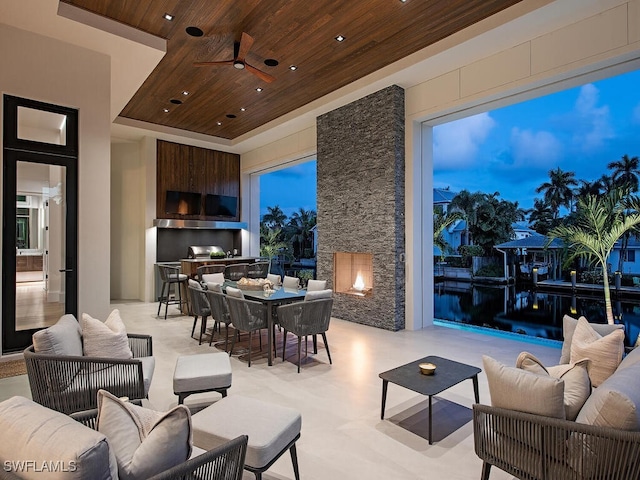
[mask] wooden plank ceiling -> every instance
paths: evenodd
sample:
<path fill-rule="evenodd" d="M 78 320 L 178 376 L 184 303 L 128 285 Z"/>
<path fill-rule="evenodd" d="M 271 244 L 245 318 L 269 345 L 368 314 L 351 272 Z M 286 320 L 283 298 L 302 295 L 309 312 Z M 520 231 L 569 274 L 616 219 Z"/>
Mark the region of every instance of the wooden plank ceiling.
<path fill-rule="evenodd" d="M 335 0 L 60 0 L 168 40 L 167 54 L 122 111 L 119 116 L 228 139 L 233 139 L 496 13 L 515 4 L 521 0 L 359 0 L 355 1 Z M 194 66 L 194 62 L 224 61 L 234 59 L 234 42 L 239 42 L 244 31 L 255 40 L 245 59 L 247 63 L 276 78 L 269 84 L 246 69 L 237 69 L 231 64 L 202 67 Z M 195 38 L 186 32 L 187 26 L 202 29 L 203 35 Z M 278 60 L 278 66 L 265 66 L 266 59 Z M 174 15 L 172 22 L 163 18 L 165 12 Z M 339 35 L 346 37 L 342 43 L 334 39 Z"/>

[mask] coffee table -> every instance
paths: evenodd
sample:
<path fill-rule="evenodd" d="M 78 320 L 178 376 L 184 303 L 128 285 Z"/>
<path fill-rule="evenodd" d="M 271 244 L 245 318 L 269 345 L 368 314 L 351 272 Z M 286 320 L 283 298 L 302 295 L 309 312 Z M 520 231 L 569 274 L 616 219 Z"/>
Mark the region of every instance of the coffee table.
<path fill-rule="evenodd" d="M 450 360 L 436 356 L 428 356 L 379 374 L 383 382 L 382 389 L 381 419 L 384 419 L 384 415 L 388 384 L 390 382 L 429 397 L 429 434 L 428 439 L 430 446 L 432 442 L 432 397 L 465 380 L 472 379 L 476 404 L 479 403 L 478 380 L 478 374 L 483 370 L 479 368 Z M 419 363 L 432 363 L 436 365 L 436 369 L 434 375 L 423 375 L 418 367 Z"/>

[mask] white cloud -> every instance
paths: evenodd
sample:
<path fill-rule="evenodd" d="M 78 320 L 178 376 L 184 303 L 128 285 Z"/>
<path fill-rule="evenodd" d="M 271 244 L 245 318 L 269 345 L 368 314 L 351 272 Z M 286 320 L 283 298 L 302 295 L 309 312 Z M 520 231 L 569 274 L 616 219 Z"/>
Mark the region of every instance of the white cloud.
<path fill-rule="evenodd" d="M 443 169 L 452 170 L 466 167 L 473 163 L 480 145 L 484 142 L 492 129 L 496 124 L 495 120 L 487 112 L 438 126 L 433 129 L 434 169 Z"/>
<path fill-rule="evenodd" d="M 546 131 L 533 132 L 532 130 L 524 130 L 514 127 L 511 132 L 511 140 L 510 138 L 512 156 L 514 161 L 514 166 L 520 168 L 537 166 L 546 168 L 551 165 L 555 165 L 561 157 L 563 147 L 561 142 L 551 133 Z"/>
<path fill-rule="evenodd" d="M 579 95 L 576 101 L 573 113 L 576 119 L 576 130 L 574 134 L 574 141 L 585 151 L 602 146 L 605 140 L 614 138 L 614 131 L 610 124 L 610 111 L 608 105 L 598 106 L 599 96 L 599 90 L 592 84 L 587 84 L 581 87 Z"/>

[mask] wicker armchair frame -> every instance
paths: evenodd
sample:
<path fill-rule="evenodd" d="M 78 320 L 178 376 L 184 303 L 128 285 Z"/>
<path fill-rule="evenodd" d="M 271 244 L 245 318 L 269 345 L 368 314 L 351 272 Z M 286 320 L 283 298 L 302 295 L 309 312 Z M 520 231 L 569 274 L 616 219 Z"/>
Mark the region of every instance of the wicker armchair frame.
<path fill-rule="evenodd" d="M 270 265 L 268 261 L 260 261 L 252 264 L 248 264 L 247 269 L 247 274 L 248 278 L 267 278 L 269 271 L 269 265 Z"/>
<path fill-rule="evenodd" d="M 624 480 L 640 478 L 640 433 L 584 424 L 483 405 L 475 404 L 473 408 L 473 417 L 475 452 L 483 461 L 481 480 L 488 480 L 492 465 L 520 479 L 527 480 L 576 480 L 591 479 Z"/>
<path fill-rule="evenodd" d="M 150 480 L 186 480 L 190 479 L 207 480 L 242 480 L 248 437 L 244 435 L 236 438 L 170 469 L 153 476 Z M 88 427 L 95 430 L 98 411 L 96 408 L 91 410 L 73 413 L 71 417 Z"/>
<path fill-rule="evenodd" d="M 104 389 L 119 397 L 125 396 L 131 399 L 145 399 L 144 373 L 140 357 L 152 356 L 152 338 L 148 335 L 127 334 L 134 359 L 119 359 L 96 357 L 50 355 L 35 353 L 33 345 L 24 350 L 24 356 L 33 401 L 46 407 L 67 414 L 97 407 L 97 393 L 99 389 Z"/>
<path fill-rule="evenodd" d="M 224 275 L 225 279 L 233 281 L 237 281 L 244 277 L 247 277 L 248 273 L 247 272 L 249 264 L 245 263 L 238 263 L 236 264 L 232 264 L 226 265 Z"/>
<path fill-rule="evenodd" d="M 301 337 L 310 335 L 314 335 L 314 353 L 317 353 L 317 348 L 316 335 L 321 333 L 325 346 L 330 364 L 332 364 L 330 352 L 326 336 L 326 332 L 329 327 L 333 302 L 333 298 L 328 298 L 311 301 L 299 302 L 286 305 L 282 305 L 277 308 L 277 313 L 278 321 L 283 330 L 283 348 L 282 357 L 284 362 L 287 335 L 287 331 L 297 335 L 298 359 L 298 373 L 300 373 L 301 353 Z"/>

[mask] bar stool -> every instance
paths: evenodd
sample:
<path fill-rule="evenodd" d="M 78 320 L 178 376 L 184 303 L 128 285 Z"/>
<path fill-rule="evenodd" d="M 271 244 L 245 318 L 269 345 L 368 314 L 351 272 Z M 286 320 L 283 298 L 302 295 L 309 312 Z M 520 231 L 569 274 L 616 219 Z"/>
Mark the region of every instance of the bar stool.
<path fill-rule="evenodd" d="M 182 285 L 187 289 L 188 275 L 180 273 L 180 267 L 165 265 L 157 265 L 160 275 L 160 277 L 163 283 L 160 295 L 158 311 L 157 315 L 160 316 L 161 306 L 165 303 L 165 313 L 164 318 L 167 319 L 167 312 L 169 304 L 178 305 L 181 312 L 182 312 L 182 305 L 185 304 L 188 306 L 188 298 L 182 299 Z M 174 290 L 174 300 L 171 300 L 171 292 L 172 286 L 176 286 L 178 299 L 176 300 L 176 293 Z M 165 297 L 165 287 L 167 291 Z"/>

